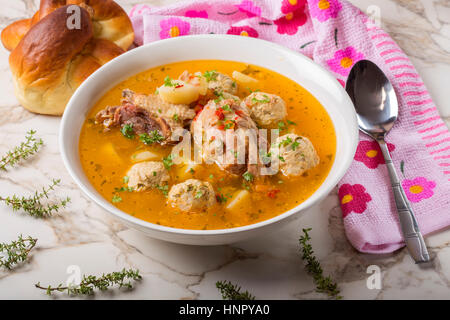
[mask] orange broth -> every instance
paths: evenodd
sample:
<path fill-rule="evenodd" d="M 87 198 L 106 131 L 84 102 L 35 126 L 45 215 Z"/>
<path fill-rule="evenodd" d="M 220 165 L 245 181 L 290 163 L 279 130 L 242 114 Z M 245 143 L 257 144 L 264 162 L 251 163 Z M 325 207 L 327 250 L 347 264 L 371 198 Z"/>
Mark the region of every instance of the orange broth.
<path fill-rule="evenodd" d="M 287 211 L 302 203 L 316 191 L 328 175 L 334 160 L 336 148 L 336 138 L 332 122 L 324 108 L 308 91 L 293 81 L 273 71 L 260 67 L 232 61 L 204 60 L 198 60 L 174 63 L 154 68 L 135 75 L 117 85 L 104 95 L 93 107 L 88 114 L 82 128 L 79 143 L 79 150 L 82 166 L 90 182 L 103 197 L 125 212 L 140 219 L 153 223 L 170 227 L 186 229 L 220 229 L 238 227 L 269 219 Z M 133 163 L 131 157 L 138 150 L 147 150 L 160 154 L 162 158 L 170 154 L 172 146 L 145 145 L 137 139 L 126 139 L 117 127 L 105 133 L 101 124 L 95 124 L 93 120 L 97 112 L 108 106 L 119 105 L 123 90 L 128 88 L 138 93 L 151 94 L 163 83 L 166 76 L 176 79 L 185 70 L 192 72 L 214 70 L 231 76 L 233 70 L 244 71 L 259 80 L 258 87 L 260 91 L 278 95 L 286 102 L 288 113 L 287 120 L 296 124 L 289 124 L 285 120 L 286 126 L 280 135 L 290 132 L 307 137 L 311 140 L 320 158 L 320 164 L 299 177 L 285 177 L 281 173 L 266 178 L 265 185 L 278 191 L 275 198 L 268 196 L 266 192 L 256 192 L 254 186 L 240 177 L 232 176 L 215 165 L 200 164 L 193 172 L 187 172 L 183 165 L 174 165 L 169 171 L 170 177 L 169 186 L 179 183 L 191 178 L 210 182 L 216 191 L 229 199 L 224 203 L 219 203 L 204 212 L 183 212 L 169 205 L 163 193 L 156 189 L 140 192 L 117 191 L 116 188 L 125 187 L 124 177 Z M 244 188 L 249 189 L 251 195 L 232 209 L 226 208 L 238 191 Z M 250 89 L 239 86 L 238 97 L 243 98 L 250 93 Z"/>

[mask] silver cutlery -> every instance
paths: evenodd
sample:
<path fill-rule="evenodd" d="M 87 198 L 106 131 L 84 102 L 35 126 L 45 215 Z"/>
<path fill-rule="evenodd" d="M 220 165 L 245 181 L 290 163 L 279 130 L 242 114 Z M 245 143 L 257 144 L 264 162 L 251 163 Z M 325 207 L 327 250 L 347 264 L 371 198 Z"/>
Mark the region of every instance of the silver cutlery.
<path fill-rule="evenodd" d="M 401 185 L 390 155 L 387 145 L 385 141 L 385 137 L 393 126 L 398 116 L 398 102 L 396 94 L 390 82 L 382 71 L 373 63 L 367 60 L 363 60 L 356 63 L 353 67 L 348 78 L 346 85 L 346 90 L 354 104 L 357 114 L 359 129 L 363 132 L 377 141 L 382 151 L 391 181 L 395 202 L 404 239 L 410 254 L 416 263 L 421 263 L 431 261 L 427 248 L 410 204 Z"/>

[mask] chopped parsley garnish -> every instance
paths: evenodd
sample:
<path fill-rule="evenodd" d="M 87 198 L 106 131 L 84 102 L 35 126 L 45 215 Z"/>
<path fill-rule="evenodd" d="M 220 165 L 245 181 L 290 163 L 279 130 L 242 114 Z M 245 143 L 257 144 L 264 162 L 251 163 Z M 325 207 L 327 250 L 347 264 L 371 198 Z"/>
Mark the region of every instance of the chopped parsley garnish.
<path fill-rule="evenodd" d="M 225 131 L 226 130 L 234 128 L 235 124 L 235 121 L 233 120 L 227 120 L 224 126 Z"/>
<path fill-rule="evenodd" d="M 115 188 L 115 192 L 132 192 L 135 190 L 131 187 L 123 187 L 119 188 Z"/>
<path fill-rule="evenodd" d="M 292 139 L 289 137 L 285 138 L 287 139 L 282 140 L 279 144 L 279 146 L 287 146 L 292 143 Z"/>
<path fill-rule="evenodd" d="M 162 192 L 165 197 L 167 197 L 168 193 L 169 187 L 168 185 L 164 185 L 162 186 L 158 184 L 157 186 L 156 184 L 156 188 Z"/>
<path fill-rule="evenodd" d="M 196 171 L 192 168 L 189 169 L 191 170 L 189 170 L 191 174 L 194 174 L 195 172 Z"/>
<path fill-rule="evenodd" d="M 198 199 L 202 197 L 203 196 L 203 192 L 204 191 L 201 190 L 197 191 L 197 192 L 194 197 L 196 199 Z"/>
<path fill-rule="evenodd" d="M 149 133 L 151 134 L 146 133 L 140 134 L 139 137 L 142 142 L 147 145 L 151 145 L 151 144 L 164 141 L 164 137 L 156 130 L 154 130 Z"/>
<path fill-rule="evenodd" d="M 231 111 L 231 108 L 229 104 L 225 104 L 227 105 L 222 106 L 222 109 L 225 111 Z"/>
<path fill-rule="evenodd" d="M 280 160 L 283 162 L 285 162 L 285 159 L 281 156 L 278 157 L 279 159 Z"/>
<path fill-rule="evenodd" d="M 300 143 L 298 141 L 294 141 L 291 146 L 292 146 L 292 150 L 294 150 L 295 151 L 299 145 Z"/>
<path fill-rule="evenodd" d="M 115 203 L 121 202 L 122 200 L 122 198 L 117 194 L 115 194 L 112 198 L 112 202 Z"/>
<path fill-rule="evenodd" d="M 128 176 L 124 176 L 123 179 L 123 183 L 127 184 L 129 181 L 129 177 Z"/>
<path fill-rule="evenodd" d="M 173 82 L 173 80 L 168 76 L 166 76 L 164 80 L 164 86 L 169 87 L 175 87 L 177 84 Z"/>
<path fill-rule="evenodd" d="M 172 154 L 168 155 L 167 157 L 163 158 L 162 163 L 163 161 L 164 166 L 167 170 L 171 170 L 170 169 L 174 164 L 172 160 L 173 160 L 173 158 Z"/>
<path fill-rule="evenodd" d="M 214 101 L 216 104 L 223 100 L 224 98 L 223 93 L 215 90 L 214 93 L 217 97 Z"/>
<path fill-rule="evenodd" d="M 129 139 L 133 139 L 135 135 L 134 136 L 133 124 L 126 124 L 122 126 L 121 130 L 120 130 L 123 135 L 124 136 Z"/>
<path fill-rule="evenodd" d="M 252 102 L 255 103 L 268 103 L 270 102 L 270 98 L 266 95 L 264 95 L 262 96 L 266 99 L 258 99 L 255 97 L 252 98 Z"/>
<path fill-rule="evenodd" d="M 287 124 L 292 125 L 298 125 L 296 123 L 290 120 L 286 120 Z"/>
<path fill-rule="evenodd" d="M 207 71 L 202 75 L 206 78 L 207 82 L 214 81 L 217 79 L 218 74 L 217 72 L 213 70 L 214 71 Z"/>
<path fill-rule="evenodd" d="M 265 154 L 263 150 L 259 150 L 261 151 L 260 154 L 261 161 L 265 164 L 269 164 L 267 163 L 271 162 L 272 153 L 270 152 L 266 152 Z"/>
<path fill-rule="evenodd" d="M 254 175 L 247 171 L 247 173 L 246 171 L 243 175 L 243 178 L 247 181 L 253 181 L 254 177 Z"/>
<path fill-rule="evenodd" d="M 277 125 L 278 125 L 278 129 L 281 131 L 285 130 L 286 129 L 286 125 L 283 121 L 279 121 Z"/>
<path fill-rule="evenodd" d="M 221 194 L 217 194 L 216 197 L 217 201 L 220 203 L 225 203 L 227 201 L 227 197 L 225 195 Z"/>
<path fill-rule="evenodd" d="M 178 114 L 175 113 L 173 116 L 173 120 L 178 121 L 179 121 L 179 118 Z"/>
<path fill-rule="evenodd" d="M 209 177 L 210 179 L 214 179 L 214 175 L 212 174 L 210 174 Z"/>
<path fill-rule="evenodd" d="M 155 171 L 154 170 L 152 174 L 154 175 L 152 176 L 157 176 L 157 172 Z"/>

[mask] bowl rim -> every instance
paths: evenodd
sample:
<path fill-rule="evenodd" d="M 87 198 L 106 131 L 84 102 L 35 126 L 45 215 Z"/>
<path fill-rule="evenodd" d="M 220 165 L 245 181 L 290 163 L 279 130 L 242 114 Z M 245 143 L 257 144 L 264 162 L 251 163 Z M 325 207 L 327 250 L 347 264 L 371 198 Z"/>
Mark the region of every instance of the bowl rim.
<path fill-rule="evenodd" d="M 356 113 L 354 109 L 349 110 L 352 115 L 352 119 L 348 119 L 348 126 L 353 126 L 351 141 L 347 141 L 350 145 L 352 152 L 341 165 L 343 169 L 339 173 L 334 176 L 334 183 L 325 188 L 319 196 L 313 201 L 307 201 L 317 194 L 318 189 L 311 194 L 307 199 L 295 207 L 269 219 L 243 226 L 233 228 L 204 230 L 175 228 L 156 224 L 135 217 L 123 211 L 109 203 L 103 196 L 93 193 L 78 176 L 72 168 L 68 155 L 67 149 L 69 146 L 65 143 L 70 133 L 65 130 L 70 120 L 70 110 L 76 108 L 75 103 L 83 92 L 85 87 L 87 87 L 93 82 L 112 65 L 122 63 L 122 61 L 130 59 L 141 51 L 151 50 L 152 47 L 164 45 L 171 42 L 189 42 L 191 38 L 208 40 L 212 38 L 217 39 L 224 39 L 234 41 L 253 41 L 272 48 L 279 51 L 294 55 L 305 63 L 314 65 L 314 67 L 322 70 L 341 90 L 345 92 L 344 88 L 329 71 L 306 56 L 300 53 L 275 43 L 261 39 L 231 35 L 209 34 L 207 35 L 190 35 L 166 39 L 153 42 L 146 44 L 128 51 L 106 63 L 89 76 L 76 90 L 68 102 L 60 124 L 59 135 L 59 147 L 64 166 L 83 193 L 103 209 L 126 222 L 137 225 L 144 228 L 168 234 L 179 235 L 198 236 L 227 235 L 236 234 L 252 230 L 260 229 L 266 226 L 280 222 L 319 203 L 325 197 L 326 197 L 347 172 L 352 162 L 358 143 L 358 130 Z M 348 100 L 348 105 L 354 106 L 347 94 L 345 93 L 344 99 Z M 126 79 L 122 79 L 113 84 L 116 85 Z M 320 186 L 324 184 L 329 175 L 328 175 Z M 335 125 L 332 117 L 330 116 L 331 122 Z M 332 168 L 336 162 L 333 162 Z"/>

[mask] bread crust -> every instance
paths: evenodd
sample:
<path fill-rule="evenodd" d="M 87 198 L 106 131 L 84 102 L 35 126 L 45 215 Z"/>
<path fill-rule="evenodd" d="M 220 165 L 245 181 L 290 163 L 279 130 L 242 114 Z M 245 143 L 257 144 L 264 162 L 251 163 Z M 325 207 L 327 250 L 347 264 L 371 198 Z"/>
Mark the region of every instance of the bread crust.
<path fill-rule="evenodd" d="M 38 22 L 57 9 L 69 5 L 77 5 L 85 9 L 90 12 L 94 30 L 94 37 L 101 39 L 105 39 L 113 42 L 124 50 L 127 50 L 132 44 L 134 40 L 134 34 L 131 22 L 125 11 L 116 3 L 112 0 L 41 0 L 39 9 L 31 19 L 26 19 L 17 21 L 4 28 L 1 34 L 1 40 L 5 48 L 11 51 L 15 48 L 28 31 Z"/>
<path fill-rule="evenodd" d="M 124 52 L 121 48 L 109 41 L 95 38 L 93 25 L 88 11 L 80 7 L 80 29 L 68 29 L 66 23 L 70 15 L 67 11 L 68 6 L 63 6 L 53 11 L 35 24 L 22 39 L 11 53 L 9 60 L 14 82 L 16 95 L 18 99 L 25 108 L 33 112 L 51 115 L 61 115 L 68 101 L 77 87 L 95 70 L 108 61 Z"/>

